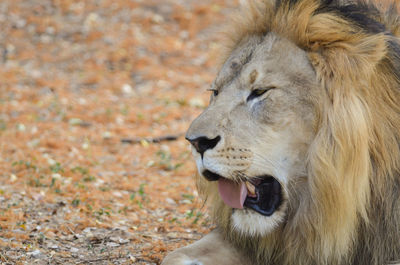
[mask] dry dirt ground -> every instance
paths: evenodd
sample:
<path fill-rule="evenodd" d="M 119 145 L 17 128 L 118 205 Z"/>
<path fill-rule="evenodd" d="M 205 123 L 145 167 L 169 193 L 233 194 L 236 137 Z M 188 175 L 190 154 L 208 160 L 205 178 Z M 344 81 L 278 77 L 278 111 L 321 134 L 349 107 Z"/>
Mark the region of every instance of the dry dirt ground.
<path fill-rule="evenodd" d="M 192 242 L 211 229 L 212 225 L 195 190 L 193 179 L 195 168 L 188 144 L 182 137 L 190 122 L 207 104 L 209 94 L 206 90 L 216 73 L 215 56 L 218 50 L 218 26 L 226 21 L 227 15 L 238 3 L 234 0 L 28 0 L 0 0 L 0 264 L 159 264 L 168 251 Z"/>

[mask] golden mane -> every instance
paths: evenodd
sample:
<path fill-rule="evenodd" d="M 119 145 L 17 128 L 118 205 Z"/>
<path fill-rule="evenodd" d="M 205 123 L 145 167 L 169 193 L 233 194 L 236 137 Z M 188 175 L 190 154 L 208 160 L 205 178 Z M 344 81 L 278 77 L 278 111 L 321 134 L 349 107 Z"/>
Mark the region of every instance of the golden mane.
<path fill-rule="evenodd" d="M 251 35 L 264 35 L 271 31 L 288 39 L 307 52 L 321 87 L 323 101 L 316 102 L 318 117 L 316 135 L 308 154 L 308 181 L 291 189 L 302 189 L 290 192 L 288 221 L 281 229 L 265 237 L 250 238 L 229 229 L 230 214 L 220 201 L 214 187 L 199 179 L 199 186 L 207 189 L 216 221 L 226 232 L 226 236 L 243 249 L 257 249 L 258 264 L 312 265 L 359 264 L 381 265 L 400 258 L 400 40 L 400 20 L 395 3 L 387 9 L 367 2 L 350 2 L 322 0 L 253 0 L 235 17 L 228 30 L 224 60 L 243 41 Z"/>

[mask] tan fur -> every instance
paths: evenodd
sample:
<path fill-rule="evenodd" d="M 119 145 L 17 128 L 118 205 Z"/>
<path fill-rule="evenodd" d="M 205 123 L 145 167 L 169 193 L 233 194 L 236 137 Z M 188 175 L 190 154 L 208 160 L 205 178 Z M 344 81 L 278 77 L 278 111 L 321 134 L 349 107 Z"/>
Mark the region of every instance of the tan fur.
<path fill-rule="evenodd" d="M 244 256 L 226 241 L 218 230 L 216 230 L 205 236 L 205 237 L 191 245 L 177 250 L 172 254 L 174 255 L 169 255 L 163 262 L 163 264 L 177 265 L 181 264 L 190 265 L 213 264 L 218 265 L 232 265 L 236 264 L 245 265 L 251 265 L 251 261 Z"/>
<path fill-rule="evenodd" d="M 307 176 L 288 183 L 288 214 L 285 224 L 265 236 L 250 236 L 239 233 L 231 227 L 231 210 L 222 203 L 214 184 L 199 177 L 198 182 L 199 189 L 208 199 L 214 218 L 228 240 L 245 254 L 249 255 L 255 264 L 297 265 L 359 265 L 364 264 L 379 265 L 400 260 L 400 85 L 399 74 L 400 54 L 396 54 L 391 43 L 399 43 L 400 31 L 400 20 L 396 13 L 385 8 L 387 13 L 371 11 L 368 15 L 370 19 L 381 22 L 387 30 L 383 32 L 369 32 L 350 20 L 331 12 L 318 12 L 322 5 L 319 0 L 280 1 L 280 6 L 272 0 L 252 0 L 235 17 L 227 32 L 223 62 L 228 59 L 238 46 L 253 36 L 263 36 L 271 32 L 290 41 L 305 51 L 314 70 L 320 87 L 318 95 L 309 95 L 315 107 L 315 134 L 307 153 Z M 253 73 L 249 79 L 253 83 L 256 77 Z"/>

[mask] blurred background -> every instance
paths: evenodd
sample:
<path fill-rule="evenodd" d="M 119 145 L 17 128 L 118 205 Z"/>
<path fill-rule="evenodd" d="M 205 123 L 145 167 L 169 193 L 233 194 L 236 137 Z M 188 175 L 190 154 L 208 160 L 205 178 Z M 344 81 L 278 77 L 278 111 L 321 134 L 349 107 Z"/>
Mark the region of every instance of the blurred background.
<path fill-rule="evenodd" d="M 168 251 L 195 241 L 213 227 L 195 190 L 193 178 L 196 171 L 189 147 L 183 136 L 190 123 L 207 105 L 209 94 L 207 90 L 217 71 L 215 56 L 218 51 L 220 25 L 227 22 L 227 16 L 238 4 L 236 0 L 1 0 L 0 4 L 0 264 L 159 264 Z"/>

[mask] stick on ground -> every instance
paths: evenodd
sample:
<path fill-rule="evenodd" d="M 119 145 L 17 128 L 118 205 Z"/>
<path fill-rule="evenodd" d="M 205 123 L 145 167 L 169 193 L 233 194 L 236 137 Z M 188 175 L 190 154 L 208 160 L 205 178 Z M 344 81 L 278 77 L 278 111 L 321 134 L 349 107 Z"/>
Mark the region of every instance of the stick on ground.
<path fill-rule="evenodd" d="M 122 144 L 123 143 L 134 144 L 140 143 L 144 141 L 150 143 L 158 143 L 168 141 L 174 141 L 178 139 L 183 135 L 182 132 L 181 134 L 171 135 L 169 135 L 157 137 L 151 138 L 153 137 L 135 138 L 125 138 L 121 139 Z"/>

